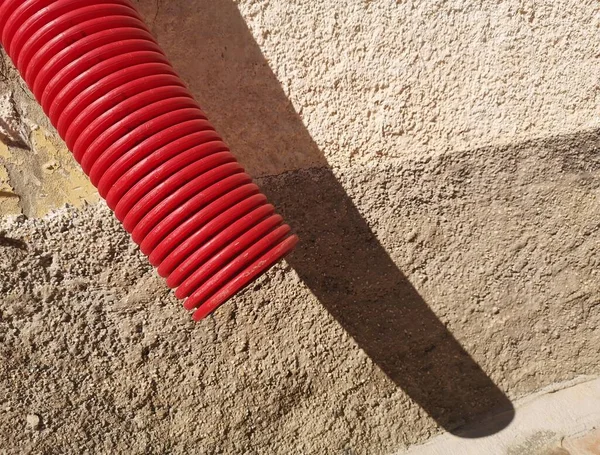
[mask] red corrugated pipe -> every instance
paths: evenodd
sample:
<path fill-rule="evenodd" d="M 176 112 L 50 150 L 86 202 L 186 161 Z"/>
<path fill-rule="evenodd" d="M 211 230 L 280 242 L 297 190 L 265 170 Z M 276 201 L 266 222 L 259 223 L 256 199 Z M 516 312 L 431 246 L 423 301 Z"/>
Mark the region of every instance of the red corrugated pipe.
<path fill-rule="evenodd" d="M 200 320 L 256 278 L 294 248 L 297 239 L 238 163 L 176 73 L 135 9 L 128 0 L 5 0 L 0 7 L 1 43 L 54 126 L 101 195 L 161 275 L 189 310 L 195 309 L 193 319 Z"/>

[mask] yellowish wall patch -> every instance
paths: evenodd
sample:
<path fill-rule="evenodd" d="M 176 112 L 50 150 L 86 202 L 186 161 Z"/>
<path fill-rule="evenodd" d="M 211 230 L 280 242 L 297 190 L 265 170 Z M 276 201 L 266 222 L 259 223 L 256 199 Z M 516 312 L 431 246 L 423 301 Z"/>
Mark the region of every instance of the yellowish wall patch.
<path fill-rule="evenodd" d="M 7 145 L 1 142 L 0 143 L 0 158 L 7 159 L 9 159 L 11 155 L 11 154 Z"/>
<path fill-rule="evenodd" d="M 19 196 L 14 191 L 10 184 L 10 180 L 8 172 L 4 166 L 0 164 L 0 215 L 14 215 L 21 214 L 21 209 L 19 205 Z"/>
<path fill-rule="evenodd" d="M 30 138 L 33 150 L 41 184 L 38 197 L 32 205 L 33 212 L 38 216 L 43 216 L 50 210 L 68 203 L 78 207 L 85 202 L 96 202 L 99 198 L 98 193 L 62 141 L 53 133 L 43 128 L 39 128 L 33 131 Z"/>

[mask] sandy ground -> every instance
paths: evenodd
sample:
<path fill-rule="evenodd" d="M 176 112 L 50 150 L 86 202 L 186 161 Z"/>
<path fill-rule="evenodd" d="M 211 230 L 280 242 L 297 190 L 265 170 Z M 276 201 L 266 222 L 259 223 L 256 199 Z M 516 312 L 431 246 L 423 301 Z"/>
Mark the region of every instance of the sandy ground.
<path fill-rule="evenodd" d="M 429 2 L 337 0 L 326 5 L 313 2 L 202 0 L 169 2 L 141 0 L 140 10 L 177 68 L 233 150 L 302 239 L 295 254 L 204 322 L 194 325 L 102 203 L 85 204 L 98 198 L 9 66 L 3 69 L 0 92 L 11 96 L 27 137 L 26 147 L 0 146 L 0 214 L 0 229 L 0 453 L 257 453 L 390 454 L 424 441 L 443 430 L 459 433 L 482 414 L 504 409 L 509 425 L 513 400 L 555 383 L 600 374 L 600 251 L 600 156 L 597 107 L 599 61 L 596 50 L 600 8 L 595 1 L 540 2 L 509 0 L 471 5 L 462 0 Z M 66 202 L 72 205 L 39 217 Z"/>

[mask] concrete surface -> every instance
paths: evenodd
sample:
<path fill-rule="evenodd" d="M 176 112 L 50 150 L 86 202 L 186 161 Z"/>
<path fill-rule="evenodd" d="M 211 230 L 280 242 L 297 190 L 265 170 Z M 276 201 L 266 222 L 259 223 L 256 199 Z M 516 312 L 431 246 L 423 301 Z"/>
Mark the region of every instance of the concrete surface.
<path fill-rule="evenodd" d="M 561 390 L 551 389 L 527 398 L 516 406 L 516 416 L 512 425 L 503 431 L 482 438 L 466 440 L 454 435 L 445 435 L 434 438 L 428 443 L 403 453 L 407 455 L 525 455 L 597 455 L 600 451 L 600 430 L 596 429 L 600 420 L 600 380 L 596 380 L 579 384 L 560 384 Z M 488 424 L 494 423 L 491 418 Z"/>
<path fill-rule="evenodd" d="M 560 442 L 560 447 L 551 448 L 548 455 L 561 455 L 561 450 L 563 455 L 595 455 L 600 453 L 600 429 L 595 429 L 595 430 L 578 438 L 568 439 Z M 553 449 L 554 454 L 551 453 Z"/>
<path fill-rule="evenodd" d="M 26 138 L 0 146 L 0 288 L 0 448 L 7 453 L 285 453 L 390 454 L 424 442 L 441 431 L 459 434 L 491 412 L 505 417 L 478 436 L 518 430 L 512 402 L 543 388 L 600 372 L 600 255 L 600 171 L 597 38 L 600 5 L 594 1 L 386 2 L 340 0 L 324 2 L 200 0 L 170 2 L 143 0 L 137 4 L 165 50 L 234 151 L 303 240 L 294 255 L 203 323 L 194 326 L 95 194 L 12 69 L 5 63 L 0 90 Z"/>

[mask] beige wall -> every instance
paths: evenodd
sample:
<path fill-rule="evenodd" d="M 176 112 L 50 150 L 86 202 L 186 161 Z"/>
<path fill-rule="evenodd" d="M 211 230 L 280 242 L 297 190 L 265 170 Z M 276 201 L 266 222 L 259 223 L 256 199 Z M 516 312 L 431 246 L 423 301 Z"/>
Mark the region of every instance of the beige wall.
<path fill-rule="evenodd" d="M 600 61 L 597 57 L 597 37 L 600 24 L 600 9 L 594 0 L 466 2 L 462 0 L 426 2 L 338 0 L 334 2 L 257 1 L 199 0 L 184 2 L 160 2 L 140 0 L 137 5 L 183 78 L 187 81 L 217 127 L 253 176 L 266 176 L 300 168 L 328 166 L 341 170 L 350 165 L 409 158 L 574 133 L 599 126 L 598 104 Z M 0 84 L 1 93 L 12 92 L 21 115 L 28 120 L 31 150 L 0 149 L 0 186 L 19 195 L 19 201 L 4 196 L 0 203 L 2 213 L 22 211 L 35 216 L 66 202 L 76 204 L 97 198 L 37 108 L 8 69 L 12 82 Z"/>
<path fill-rule="evenodd" d="M 138 434 L 159 450 L 206 447 L 206 452 L 387 454 L 400 451 L 478 414 L 560 382 L 600 375 L 599 228 L 600 211 L 599 84 L 600 4 L 594 0 L 527 1 L 292 0 L 138 0 L 138 6 L 164 49 L 235 153 L 302 239 L 294 255 L 199 325 L 193 324 L 102 203 L 58 212 L 43 219 L 36 218 L 66 203 L 82 206 L 99 198 L 12 69 L 6 66 L 0 88 L 5 104 L 2 111 L 17 123 L 23 145 L 0 145 L 0 215 L 24 213 L 26 217 L 0 217 L 0 283 L 7 292 L 0 301 L 0 328 L 7 327 L 0 350 L 12 362 L 0 362 L 0 403 L 8 403 L 5 420 L 0 415 L 0 437 L 18 440 L 23 451 L 87 446 L 102 441 L 107 451 L 144 452 Z M 35 440 L 12 420 L 38 411 L 50 430 Z M 39 377 L 29 373 L 32 365 L 52 365 Z"/>

